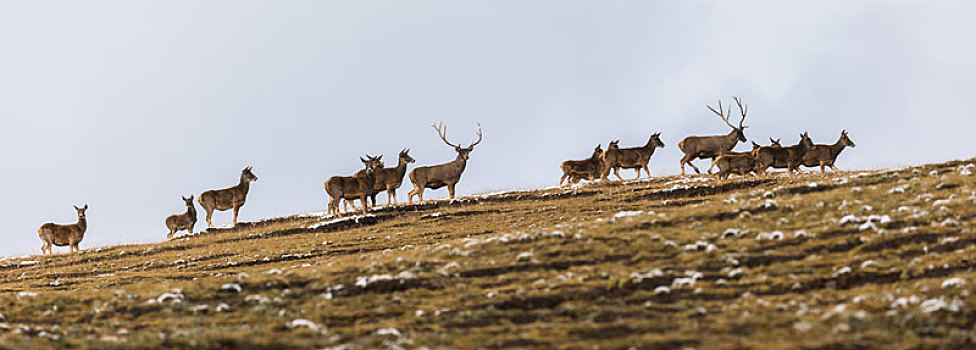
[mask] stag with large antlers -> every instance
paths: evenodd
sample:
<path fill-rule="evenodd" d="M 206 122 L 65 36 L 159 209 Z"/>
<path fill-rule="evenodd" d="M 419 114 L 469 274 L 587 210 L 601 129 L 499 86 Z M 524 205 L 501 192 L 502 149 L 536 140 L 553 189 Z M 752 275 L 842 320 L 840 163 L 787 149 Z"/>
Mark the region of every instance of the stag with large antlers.
<path fill-rule="evenodd" d="M 455 193 L 455 186 L 459 181 L 464 170 L 470 153 L 474 147 L 482 142 L 483 136 L 480 123 L 478 123 L 477 140 L 467 147 L 462 147 L 448 141 L 446 136 L 447 128 L 442 124 L 432 126 L 437 132 L 442 141 L 455 149 L 457 156 L 453 161 L 438 165 L 421 167 L 417 167 L 409 173 L 409 178 L 414 187 L 408 195 L 408 203 L 412 203 L 412 199 L 414 195 L 418 195 L 419 201 L 423 202 L 423 193 L 426 188 L 437 189 L 447 186 L 450 199 L 454 199 Z"/>
<path fill-rule="evenodd" d="M 706 106 L 711 112 L 719 116 L 733 130 L 728 134 L 724 135 L 706 136 L 689 136 L 678 143 L 678 146 L 684 154 L 680 162 L 682 176 L 685 176 L 685 164 L 690 165 L 694 169 L 697 174 L 701 172 L 691 161 L 698 159 L 714 158 L 726 152 L 730 151 L 736 146 L 738 142 L 746 142 L 747 140 L 744 134 L 744 129 L 748 127 L 743 125 L 744 120 L 748 111 L 748 107 L 737 97 L 733 97 L 739 108 L 742 118 L 737 126 L 728 121 L 731 113 L 731 105 L 728 110 L 723 112 L 723 107 L 721 101 L 719 101 L 718 110 L 710 106 Z"/>
<path fill-rule="evenodd" d="M 45 223 L 39 228 L 38 233 L 43 243 L 41 249 L 42 253 L 51 254 L 53 253 L 52 245 L 57 246 L 69 246 L 70 252 L 80 251 L 78 245 L 82 240 L 87 229 L 86 210 L 89 208 L 87 204 L 80 208 L 75 205 L 78 217 L 77 223 L 68 225 L 61 225 L 53 223 Z"/>
<path fill-rule="evenodd" d="M 602 155 L 603 161 L 602 179 L 606 181 L 611 169 L 619 180 L 623 180 L 619 173 L 620 168 L 636 170 L 637 174 L 635 180 L 640 178 L 642 168 L 650 179 L 650 173 L 648 167 L 648 163 L 656 148 L 662 148 L 666 145 L 659 139 L 660 133 L 655 133 L 650 136 L 646 144 L 640 147 L 626 148 L 619 148 L 618 144 L 619 140 L 613 143 L 613 147 L 609 147 Z"/>
<path fill-rule="evenodd" d="M 837 158 L 845 147 L 856 147 L 855 143 L 849 138 L 846 130 L 842 130 L 840 137 L 835 143 L 830 145 L 822 144 L 816 144 L 804 154 L 802 161 L 803 165 L 809 167 L 820 167 L 821 175 L 825 176 L 825 166 L 829 166 L 834 172 L 839 171 L 834 165 Z"/>
<path fill-rule="evenodd" d="M 568 160 L 561 163 L 560 168 L 563 174 L 558 185 L 562 186 L 563 182 L 568 179 L 570 183 L 575 183 L 582 179 L 587 179 L 593 181 L 602 175 L 602 169 L 603 169 L 601 156 L 603 152 L 601 145 L 597 145 L 592 154 L 589 158 L 582 160 Z"/>
<path fill-rule="evenodd" d="M 205 191 L 199 195 L 198 200 L 201 206 L 205 209 L 208 228 L 212 228 L 212 216 L 214 211 L 224 211 L 233 209 L 233 224 L 236 226 L 239 210 L 245 203 L 249 188 L 250 183 L 258 179 L 251 171 L 252 167 L 248 167 L 242 170 L 240 177 L 239 184 L 229 188 Z"/>
<path fill-rule="evenodd" d="M 805 131 L 800 137 L 800 142 L 795 145 L 784 147 L 763 147 L 753 152 L 756 159 L 756 168 L 759 173 L 765 173 L 769 167 L 778 168 L 786 168 L 791 178 L 794 178 L 794 173 L 802 163 L 802 159 L 805 155 L 808 149 L 813 148 L 813 142 Z"/>
<path fill-rule="evenodd" d="M 328 214 L 336 216 L 340 216 L 339 207 L 340 200 L 344 199 L 348 201 L 359 199 L 362 204 L 362 212 L 365 216 L 369 208 L 367 198 L 372 195 L 372 190 L 375 184 L 375 172 L 381 165 L 380 159 L 382 156 L 373 157 L 368 155 L 366 159 L 359 157 L 365 168 L 352 176 L 347 177 L 343 176 L 334 176 L 328 179 L 324 184 L 324 188 L 326 192 L 330 197 L 328 205 Z"/>

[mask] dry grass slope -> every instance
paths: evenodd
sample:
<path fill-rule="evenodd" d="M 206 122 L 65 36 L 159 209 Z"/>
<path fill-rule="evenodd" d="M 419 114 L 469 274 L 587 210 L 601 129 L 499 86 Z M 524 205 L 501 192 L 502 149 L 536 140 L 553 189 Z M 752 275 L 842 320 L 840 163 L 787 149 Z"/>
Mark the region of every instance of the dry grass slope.
<path fill-rule="evenodd" d="M 826 178 L 808 174 L 793 182 L 782 178 L 717 181 L 701 178 L 657 178 L 650 181 L 519 192 L 383 210 L 364 218 L 332 221 L 319 217 L 289 217 L 216 230 L 164 243 L 89 249 L 81 253 L 0 261 L 0 344 L 13 348 L 243 348 L 545 348 L 658 349 L 972 349 L 976 344 L 976 279 L 973 223 L 976 216 L 976 167 L 968 160 L 896 170 L 842 173 Z"/>

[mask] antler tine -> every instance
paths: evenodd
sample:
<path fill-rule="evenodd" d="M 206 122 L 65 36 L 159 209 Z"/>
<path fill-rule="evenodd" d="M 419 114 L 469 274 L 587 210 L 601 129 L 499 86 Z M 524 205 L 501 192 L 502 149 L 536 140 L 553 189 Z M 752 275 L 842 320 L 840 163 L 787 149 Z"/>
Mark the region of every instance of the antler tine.
<path fill-rule="evenodd" d="M 734 128 L 735 126 L 731 124 L 728 120 L 726 113 L 723 113 L 723 108 L 721 100 L 719 100 L 718 103 L 719 106 L 717 110 L 711 106 L 707 105 L 706 106 L 710 111 L 717 115 L 729 126 Z M 729 113 L 730 115 L 730 109 L 729 111 L 728 115 Z"/>
<path fill-rule="evenodd" d="M 442 123 L 438 124 L 433 124 L 431 125 L 437 132 L 440 138 L 448 145 L 452 147 L 460 147 L 449 142 L 446 138 L 446 133 L 447 127 Z"/>
<path fill-rule="evenodd" d="M 478 126 L 477 134 L 478 136 L 478 140 L 471 144 L 468 148 L 473 147 L 479 144 L 483 139 L 483 135 L 481 125 L 479 121 Z"/>
<path fill-rule="evenodd" d="M 733 96 L 733 98 L 737 104 L 740 110 L 741 115 L 742 117 L 740 121 L 739 126 L 741 128 L 743 124 L 748 111 L 748 106 L 747 104 L 743 104 L 740 98 L 736 96 Z"/>

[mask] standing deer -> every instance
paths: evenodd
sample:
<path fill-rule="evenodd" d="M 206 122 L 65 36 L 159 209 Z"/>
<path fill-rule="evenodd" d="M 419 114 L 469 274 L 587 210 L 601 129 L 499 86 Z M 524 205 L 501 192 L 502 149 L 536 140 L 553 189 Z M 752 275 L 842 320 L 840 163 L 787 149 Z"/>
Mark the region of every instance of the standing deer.
<path fill-rule="evenodd" d="M 386 191 L 388 196 L 387 203 L 389 204 L 398 205 L 396 195 L 396 191 L 402 184 L 403 179 L 406 174 L 407 165 L 411 163 L 415 163 L 415 159 L 408 155 L 409 149 L 403 149 L 398 156 L 398 165 L 393 168 L 381 168 L 376 171 L 376 179 L 373 192 L 371 197 L 374 207 L 376 200 L 376 195 L 381 191 Z"/>
<path fill-rule="evenodd" d="M 857 145 L 848 137 L 846 130 L 842 130 L 840 137 L 833 145 L 817 144 L 807 151 L 802 160 L 803 165 L 809 167 L 820 166 L 821 175 L 825 177 L 825 166 L 829 166 L 834 172 L 839 171 L 834 165 L 837 158 L 844 148 L 849 146 L 853 148 Z"/>
<path fill-rule="evenodd" d="M 763 147 L 753 152 L 756 159 L 756 167 L 758 172 L 765 173 L 769 167 L 778 168 L 786 168 L 791 178 L 794 178 L 794 171 L 797 171 L 808 149 L 812 148 L 813 144 L 807 133 L 805 131 L 800 137 L 800 142 L 796 145 L 785 147 Z"/>
<path fill-rule="evenodd" d="M 181 214 L 175 214 L 170 216 L 165 219 L 165 223 L 170 232 L 167 235 L 167 239 L 172 239 L 176 232 L 182 230 L 187 230 L 189 234 L 193 234 L 193 228 L 197 220 L 197 213 L 193 202 L 194 198 L 192 194 L 189 198 L 181 196 L 187 208 L 186 212 Z"/>
<path fill-rule="evenodd" d="M 340 215 L 339 208 L 340 200 L 345 199 L 348 201 L 356 199 L 358 197 L 363 205 L 362 210 L 363 215 L 366 215 L 369 208 L 367 197 L 371 195 L 375 184 L 375 172 L 379 165 L 381 156 L 375 157 L 367 155 L 367 159 L 360 158 L 365 168 L 361 171 L 350 177 L 338 176 L 334 176 L 328 179 L 324 184 L 324 189 L 330 197 L 328 208 L 328 214 L 338 216 Z"/>
<path fill-rule="evenodd" d="M 601 156 L 603 152 L 601 145 L 597 145 L 592 154 L 589 158 L 582 160 L 568 160 L 561 163 L 560 168 L 563 174 L 558 185 L 562 186 L 563 182 L 568 179 L 571 183 L 575 183 L 582 179 L 586 179 L 593 181 L 597 178 L 602 176 L 603 165 Z"/>
<path fill-rule="evenodd" d="M 726 155 L 753 155 L 754 152 L 763 147 L 754 141 L 751 141 L 753 147 L 750 151 L 746 152 L 728 152 L 724 153 L 719 157 Z M 771 145 L 767 147 L 781 147 L 780 143 L 780 139 L 775 139 L 770 138 Z M 716 164 L 719 158 L 717 157 L 712 159 L 710 166 L 707 173 L 711 173 L 713 168 Z"/>
<path fill-rule="evenodd" d="M 212 216 L 214 211 L 224 211 L 233 209 L 233 223 L 236 227 L 239 210 L 245 203 L 246 197 L 248 193 L 250 183 L 258 179 L 251 171 L 252 167 L 248 167 L 242 170 L 240 177 L 239 184 L 233 187 L 216 190 L 209 190 L 200 194 L 198 201 L 206 212 L 206 217 L 208 228 L 212 228 Z"/>
<path fill-rule="evenodd" d="M 659 139 L 660 133 L 656 133 L 651 135 L 649 139 L 645 145 L 640 147 L 626 148 L 619 148 L 619 139 L 605 151 L 601 157 L 603 161 L 602 178 L 605 182 L 612 168 L 615 175 L 619 180 L 623 180 L 619 173 L 620 168 L 631 169 L 636 170 L 637 174 L 635 180 L 640 178 L 642 168 L 650 179 L 650 173 L 648 167 L 648 163 L 656 148 L 662 148 L 666 145 Z"/>
<path fill-rule="evenodd" d="M 45 223 L 39 228 L 38 233 L 43 243 L 41 247 L 42 254 L 53 254 L 52 245 L 59 246 L 70 246 L 69 252 L 80 251 L 78 245 L 84 237 L 87 227 L 86 212 L 88 204 L 81 208 L 74 206 L 77 212 L 78 218 L 77 223 L 68 225 L 61 225 L 53 223 Z"/>
<path fill-rule="evenodd" d="M 680 162 L 682 176 L 685 176 L 685 164 L 690 165 L 698 174 L 700 171 L 691 161 L 698 159 L 713 158 L 726 152 L 731 151 L 738 143 L 747 141 L 743 130 L 749 126 L 742 126 L 748 109 L 739 98 L 734 96 L 733 98 L 738 106 L 742 117 L 737 127 L 728 121 L 731 113 L 731 105 L 723 114 L 721 101 L 720 100 L 718 110 L 706 105 L 709 110 L 720 117 L 732 130 L 729 134 L 712 136 L 690 136 L 677 143 L 684 155 Z"/>
<path fill-rule="evenodd" d="M 749 173 L 755 174 L 756 168 L 756 159 L 752 152 L 737 152 L 735 153 L 727 153 L 719 156 L 713 159 L 713 165 L 717 165 L 719 169 L 717 175 L 720 180 L 725 180 L 731 174 L 745 175 Z"/>
<path fill-rule="evenodd" d="M 482 142 L 483 138 L 481 127 L 479 122 L 477 133 L 478 139 L 467 147 L 463 147 L 450 143 L 446 137 L 446 128 L 443 124 L 437 125 L 432 125 L 444 143 L 454 148 L 457 153 L 456 158 L 450 162 L 433 166 L 417 167 L 409 173 L 409 178 L 414 187 L 408 194 L 408 203 L 412 203 L 412 199 L 414 195 L 418 196 L 420 202 L 423 202 L 423 191 L 428 188 L 436 190 L 447 185 L 450 199 L 454 199 L 455 193 L 455 186 L 459 181 L 464 170 L 470 153 L 474 147 Z"/>

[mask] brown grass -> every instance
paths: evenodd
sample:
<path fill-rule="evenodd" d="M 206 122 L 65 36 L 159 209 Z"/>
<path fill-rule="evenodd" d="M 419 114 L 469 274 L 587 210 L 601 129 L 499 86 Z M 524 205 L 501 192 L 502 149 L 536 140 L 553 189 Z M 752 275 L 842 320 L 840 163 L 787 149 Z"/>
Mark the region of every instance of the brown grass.
<path fill-rule="evenodd" d="M 693 181 L 671 177 L 636 183 L 614 183 L 466 198 L 462 200 L 380 210 L 370 217 L 308 228 L 327 219 L 316 217 L 291 217 L 208 232 L 159 244 L 102 247 L 78 253 L 0 261 L 0 344 L 15 348 L 255 348 L 458 348 L 745 349 L 969 349 L 976 343 L 976 297 L 970 292 L 974 284 L 976 175 L 959 175 L 959 167 L 971 160 L 894 170 L 804 176 L 793 183 L 784 178 Z M 860 231 L 861 223 L 838 223 L 846 215 L 888 215 L 891 220 Z M 175 289 L 180 289 L 183 301 L 148 302 Z M 320 329 L 287 326 L 295 319 L 307 319 Z M 956 276 L 966 283 L 961 287 L 942 287 L 943 282 Z M 693 285 L 672 285 L 691 275 L 698 275 Z M 925 306 L 937 306 L 941 297 L 946 309 L 926 313 Z M 238 283 L 241 292 L 220 289 L 226 283 Z M 631 216 L 614 217 L 625 211 L 645 211 Z M 897 186 L 906 186 L 903 193 L 888 193 Z M 756 239 L 769 233 L 782 239 Z M 38 260 L 36 265 L 21 265 L 22 260 Z M 654 291 L 664 285 L 670 292 Z"/>

